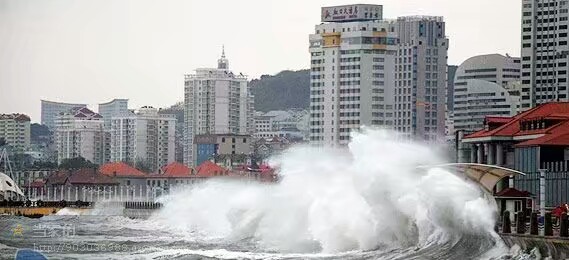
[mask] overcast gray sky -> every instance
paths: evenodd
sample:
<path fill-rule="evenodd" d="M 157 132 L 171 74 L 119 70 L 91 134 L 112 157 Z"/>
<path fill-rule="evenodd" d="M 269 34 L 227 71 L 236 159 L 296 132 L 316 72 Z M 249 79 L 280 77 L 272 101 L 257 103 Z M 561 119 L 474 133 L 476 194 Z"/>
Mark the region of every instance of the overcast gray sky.
<path fill-rule="evenodd" d="M 381 1 L 319 0 L 204 0 L 155 0 L 102 0 L 90 1 L 68 0 L 0 0 L 0 113 L 26 112 L 34 122 L 40 121 L 40 99 L 89 104 L 93 107 L 114 98 L 129 98 L 132 109 L 146 104 L 158 107 L 168 106 L 183 99 L 183 74 L 192 72 L 196 67 L 214 67 L 224 43 L 232 70 L 256 77 L 265 74 L 273 74 L 286 69 L 301 69 L 309 67 L 308 36 L 320 19 L 320 7 L 327 5 L 366 3 L 384 5 L 384 17 L 389 18 L 406 15 L 431 15 L 444 16 L 447 24 L 447 35 L 450 39 L 449 64 L 459 64 L 467 58 L 478 54 L 497 53 L 519 55 L 521 0 L 385 0 Z"/>

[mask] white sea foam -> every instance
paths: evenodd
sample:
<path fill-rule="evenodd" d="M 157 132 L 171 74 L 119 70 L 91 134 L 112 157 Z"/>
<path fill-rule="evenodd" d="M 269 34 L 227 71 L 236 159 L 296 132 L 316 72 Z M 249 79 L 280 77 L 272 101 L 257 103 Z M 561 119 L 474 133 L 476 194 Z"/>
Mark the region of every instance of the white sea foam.
<path fill-rule="evenodd" d="M 263 249 L 298 253 L 313 252 L 334 253 L 355 250 L 374 250 L 378 248 L 405 248 L 411 246 L 422 246 L 457 239 L 464 235 L 487 234 L 493 232 L 495 210 L 492 203 L 482 198 L 482 191 L 477 187 L 442 169 L 417 169 L 421 165 L 432 165 L 443 161 L 430 147 L 420 144 L 398 141 L 396 134 L 384 130 L 367 130 L 354 134 L 348 149 L 342 150 L 308 147 L 296 147 L 273 159 L 271 164 L 278 168 L 282 179 L 278 184 L 262 184 L 223 180 L 213 180 L 192 188 L 175 192 L 164 200 L 165 206 L 151 218 L 152 223 L 206 239 L 222 239 L 233 241 L 252 238 Z"/>

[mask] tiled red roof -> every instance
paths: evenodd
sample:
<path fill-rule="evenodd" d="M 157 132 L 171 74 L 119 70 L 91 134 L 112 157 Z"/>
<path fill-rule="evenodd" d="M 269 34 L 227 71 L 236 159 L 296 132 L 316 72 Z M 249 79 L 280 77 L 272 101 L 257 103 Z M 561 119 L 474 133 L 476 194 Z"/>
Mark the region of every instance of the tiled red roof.
<path fill-rule="evenodd" d="M 516 197 L 522 198 L 531 197 L 531 193 L 527 191 L 520 191 L 514 188 L 507 188 L 499 192 L 494 196 L 497 197 Z"/>
<path fill-rule="evenodd" d="M 73 185 L 83 184 L 92 185 L 114 185 L 118 184 L 113 178 L 102 174 L 97 173 L 96 169 L 81 169 L 76 171 L 69 175 L 68 182 Z"/>
<path fill-rule="evenodd" d="M 567 121 L 550 129 L 547 134 L 541 137 L 523 142 L 516 145 L 521 147 L 526 146 L 549 145 L 554 146 L 569 146 L 569 121 Z"/>
<path fill-rule="evenodd" d="M 550 103 L 546 103 L 521 113 L 513 117 L 510 121 L 495 129 L 491 130 L 481 130 L 469 135 L 465 136 L 464 139 L 497 136 L 518 136 L 546 133 L 557 126 L 553 126 L 548 129 L 544 129 L 528 131 L 520 131 L 520 121 L 523 120 L 545 118 L 552 116 L 558 117 L 561 115 L 569 116 L 569 102 L 554 102 Z"/>
<path fill-rule="evenodd" d="M 176 162 L 174 162 L 170 164 L 163 167 L 162 170 L 163 174 L 161 175 L 164 177 L 191 177 L 192 173 L 192 169 L 183 164 Z"/>
<path fill-rule="evenodd" d="M 99 172 L 102 174 L 109 176 L 128 177 L 137 176 L 141 177 L 146 176 L 146 174 L 139 170 L 123 162 L 116 162 L 112 163 L 108 163 L 103 165 L 99 168 Z"/>
<path fill-rule="evenodd" d="M 513 117 L 502 117 L 492 116 L 488 116 L 485 118 L 486 122 L 491 123 L 506 123 L 513 119 L 511 118 Z"/>
<path fill-rule="evenodd" d="M 47 177 L 46 184 L 51 185 L 63 185 L 67 182 L 68 174 L 69 176 L 68 172 L 64 171 L 59 171 L 54 173 Z"/>
<path fill-rule="evenodd" d="M 210 161 L 206 161 L 199 165 L 196 169 L 196 175 L 199 177 L 210 177 L 223 175 L 227 175 L 228 171 L 228 170 Z"/>

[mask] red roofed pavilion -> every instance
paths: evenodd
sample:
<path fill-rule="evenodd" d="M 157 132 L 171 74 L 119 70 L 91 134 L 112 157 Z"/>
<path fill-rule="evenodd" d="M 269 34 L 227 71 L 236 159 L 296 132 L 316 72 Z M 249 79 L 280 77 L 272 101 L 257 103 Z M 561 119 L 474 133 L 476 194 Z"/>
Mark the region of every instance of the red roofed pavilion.
<path fill-rule="evenodd" d="M 535 107 L 510 118 L 487 117 L 485 121 L 485 128 L 464 137 L 461 141 L 470 151 L 470 155 L 461 155 L 466 158 L 470 157 L 470 162 L 503 166 L 526 172 L 535 172 L 539 169 L 547 168 L 551 171 L 567 170 L 568 161 L 564 152 L 569 146 L 569 102 L 551 102 Z"/>

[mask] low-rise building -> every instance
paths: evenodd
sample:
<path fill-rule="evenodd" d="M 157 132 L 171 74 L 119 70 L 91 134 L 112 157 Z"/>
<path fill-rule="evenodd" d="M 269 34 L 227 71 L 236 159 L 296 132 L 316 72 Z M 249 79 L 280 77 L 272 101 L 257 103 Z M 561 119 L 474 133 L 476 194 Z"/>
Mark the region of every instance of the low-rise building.
<path fill-rule="evenodd" d="M 218 161 L 222 161 L 227 165 L 232 165 L 238 163 L 244 163 L 252 152 L 252 139 L 250 135 L 222 134 L 211 134 L 209 135 L 196 135 L 194 142 L 194 151 L 197 153 L 192 157 L 196 158 L 195 165 L 201 165 L 203 162 L 211 160 Z M 229 160 L 229 162 L 225 161 Z"/>
<path fill-rule="evenodd" d="M 534 194 L 539 194 L 539 171 L 544 170 L 548 172 L 548 176 L 560 176 L 555 178 L 548 177 L 548 191 L 554 195 L 547 197 L 547 205 L 558 205 L 561 201 L 557 195 L 567 194 L 567 187 L 555 191 L 550 183 L 556 183 L 555 179 L 559 181 L 569 168 L 569 102 L 554 102 L 543 104 L 512 117 L 487 117 L 484 123 L 484 128 L 469 135 L 464 136 L 459 140 L 463 146 L 470 146 L 469 154 L 459 154 L 465 162 L 495 165 L 513 169 L 524 172 L 526 176 L 521 175 L 497 185 L 495 192 L 499 192 L 508 187 L 530 192 Z"/>
<path fill-rule="evenodd" d="M 21 114 L 0 114 L 0 139 L 3 139 L 7 145 L 11 148 L 10 150 L 14 152 L 20 153 L 26 151 L 30 145 L 30 119 L 27 115 Z"/>

